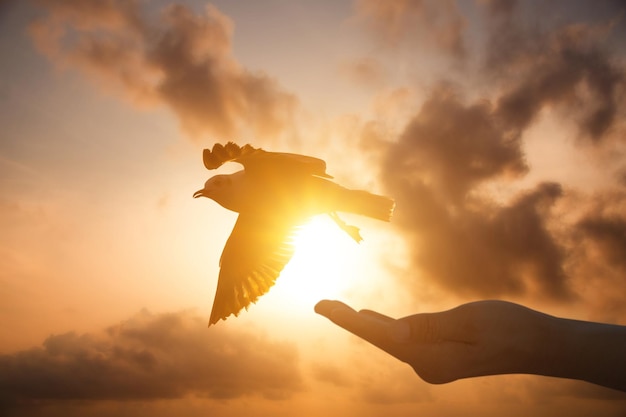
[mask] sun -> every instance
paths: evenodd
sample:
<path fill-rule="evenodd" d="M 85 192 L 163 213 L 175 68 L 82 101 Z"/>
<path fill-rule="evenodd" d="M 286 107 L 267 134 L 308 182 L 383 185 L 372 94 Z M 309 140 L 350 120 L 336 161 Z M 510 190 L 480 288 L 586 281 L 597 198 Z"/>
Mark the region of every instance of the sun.
<path fill-rule="evenodd" d="M 325 298 L 341 298 L 342 294 L 356 282 L 353 273 L 360 253 L 358 244 L 335 224 L 328 216 L 316 216 L 304 225 L 298 232 L 294 240 L 295 252 L 294 256 L 284 269 L 279 278 L 273 291 L 281 292 L 293 302 L 310 304 Z"/>

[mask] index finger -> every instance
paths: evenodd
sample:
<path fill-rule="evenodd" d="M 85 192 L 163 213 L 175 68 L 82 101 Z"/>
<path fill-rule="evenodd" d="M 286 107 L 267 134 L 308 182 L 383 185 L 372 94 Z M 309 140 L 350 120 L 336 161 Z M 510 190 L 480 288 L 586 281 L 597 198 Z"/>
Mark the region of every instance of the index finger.
<path fill-rule="evenodd" d="M 395 342 L 392 336 L 395 326 L 396 320 L 373 311 L 365 310 L 358 312 L 342 302 L 336 301 L 322 300 L 315 307 L 316 312 L 326 317 L 339 326 L 385 351 L 393 355 L 393 349 Z"/>

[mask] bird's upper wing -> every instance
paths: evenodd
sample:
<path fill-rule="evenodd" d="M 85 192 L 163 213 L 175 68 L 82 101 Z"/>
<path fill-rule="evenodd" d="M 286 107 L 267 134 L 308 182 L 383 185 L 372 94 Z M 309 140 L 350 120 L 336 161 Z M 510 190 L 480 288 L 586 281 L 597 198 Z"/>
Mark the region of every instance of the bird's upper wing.
<path fill-rule="evenodd" d="M 226 244 L 220 260 L 220 270 L 217 288 L 209 324 L 214 324 L 221 319 L 225 319 L 232 314 L 237 315 L 242 309 L 247 307 L 268 291 L 292 256 L 294 251 L 292 240 L 297 227 L 276 215 L 241 214 Z"/>
<path fill-rule="evenodd" d="M 218 168 L 226 162 L 233 161 L 241 163 L 247 171 L 253 174 L 264 175 L 280 174 L 283 175 L 313 175 L 328 178 L 333 178 L 326 173 L 326 162 L 318 158 L 297 154 L 273 152 L 268 152 L 261 149 L 255 148 L 248 144 L 241 147 L 232 142 L 228 142 L 225 146 L 220 144 L 215 144 L 212 149 L 203 149 L 203 161 L 206 168 L 211 170 Z"/>
<path fill-rule="evenodd" d="M 262 150 L 253 147 L 250 145 L 245 145 L 242 147 L 232 142 L 228 142 L 225 146 L 218 143 L 214 144 L 213 149 L 203 149 L 203 162 L 206 168 L 210 170 L 216 169 L 223 165 L 224 163 L 236 160 L 244 155 L 257 152 Z"/>

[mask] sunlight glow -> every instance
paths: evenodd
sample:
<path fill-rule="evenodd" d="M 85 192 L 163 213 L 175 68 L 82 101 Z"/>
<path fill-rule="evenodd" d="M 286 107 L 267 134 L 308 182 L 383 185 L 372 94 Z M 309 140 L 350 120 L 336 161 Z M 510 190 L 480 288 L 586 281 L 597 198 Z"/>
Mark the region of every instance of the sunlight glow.
<path fill-rule="evenodd" d="M 344 291 L 355 283 L 355 277 L 351 274 L 361 252 L 358 244 L 343 231 L 327 216 L 317 216 L 309 221 L 298 233 L 295 239 L 296 252 L 290 263 L 286 266 L 272 291 L 283 294 L 283 299 L 290 303 L 309 305 L 323 298 L 340 298 Z"/>

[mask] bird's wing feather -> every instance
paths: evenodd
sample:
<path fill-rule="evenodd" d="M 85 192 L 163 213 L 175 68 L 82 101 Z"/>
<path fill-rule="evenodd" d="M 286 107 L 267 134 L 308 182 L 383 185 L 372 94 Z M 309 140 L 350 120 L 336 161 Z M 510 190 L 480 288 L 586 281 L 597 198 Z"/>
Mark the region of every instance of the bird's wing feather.
<path fill-rule="evenodd" d="M 206 168 L 210 170 L 218 168 L 226 162 L 234 161 L 242 164 L 247 171 L 253 174 L 264 175 L 280 174 L 283 175 L 313 175 L 328 178 L 333 178 L 326 173 L 326 162 L 320 159 L 308 156 L 290 153 L 268 152 L 252 146 L 248 144 L 241 147 L 232 142 L 229 142 L 225 145 L 215 144 L 212 149 L 203 149 L 203 161 Z"/>
<path fill-rule="evenodd" d="M 225 146 L 218 143 L 214 144 L 213 149 L 203 149 L 203 162 L 206 168 L 210 170 L 216 169 L 223 165 L 224 163 L 237 160 L 239 158 L 244 155 L 257 152 L 262 150 L 253 147 L 250 145 L 245 145 L 242 147 L 232 142 L 228 142 Z"/>
<path fill-rule="evenodd" d="M 270 289 L 274 284 L 281 271 L 291 258 L 294 251 L 292 240 L 297 228 L 277 216 L 258 216 L 241 213 L 226 244 L 220 260 L 220 270 L 217 288 L 210 319 L 209 325 L 214 324 L 221 319 L 225 319 L 232 314 L 237 315 L 242 309 L 247 307 Z"/>
<path fill-rule="evenodd" d="M 269 175 L 278 174 L 282 176 L 305 176 L 312 175 L 327 178 L 333 178 L 326 173 L 326 162 L 320 159 L 303 155 L 290 153 L 270 152 L 260 150 L 257 152 L 245 154 L 235 160 L 245 166 L 246 171 L 256 175 Z"/>

